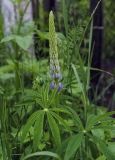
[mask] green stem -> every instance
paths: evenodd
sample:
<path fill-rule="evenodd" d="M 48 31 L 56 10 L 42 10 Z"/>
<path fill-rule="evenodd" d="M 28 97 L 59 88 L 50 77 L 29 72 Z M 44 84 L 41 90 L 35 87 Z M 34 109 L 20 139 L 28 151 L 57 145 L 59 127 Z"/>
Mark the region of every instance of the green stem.
<path fill-rule="evenodd" d="M 1 135 L 1 141 L 3 153 L 3 156 L 4 160 L 7 160 L 5 159 L 11 160 L 11 149 L 9 139 L 8 126 L 9 124 L 8 123 L 8 119 L 9 115 L 8 117 L 8 111 L 6 105 L 6 100 L 4 96 L 3 95 L 2 106 L 3 104 L 1 111 L 1 126 L 2 130 Z"/>

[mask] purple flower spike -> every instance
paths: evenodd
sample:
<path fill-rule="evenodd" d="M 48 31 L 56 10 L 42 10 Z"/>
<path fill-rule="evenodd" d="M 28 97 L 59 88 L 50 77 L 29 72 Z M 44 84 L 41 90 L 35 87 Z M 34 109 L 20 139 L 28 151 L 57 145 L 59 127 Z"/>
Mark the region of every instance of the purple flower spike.
<path fill-rule="evenodd" d="M 55 89 L 56 87 L 56 83 L 52 81 L 50 84 L 50 89 Z"/>
<path fill-rule="evenodd" d="M 60 82 L 58 85 L 58 92 L 60 92 L 63 88 L 63 84 Z"/>

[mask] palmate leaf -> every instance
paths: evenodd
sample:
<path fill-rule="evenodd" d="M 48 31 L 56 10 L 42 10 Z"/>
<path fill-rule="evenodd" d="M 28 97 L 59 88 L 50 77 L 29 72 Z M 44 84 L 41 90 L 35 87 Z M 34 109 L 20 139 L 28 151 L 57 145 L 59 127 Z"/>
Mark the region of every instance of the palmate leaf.
<path fill-rule="evenodd" d="M 51 129 L 51 132 L 53 136 L 56 146 L 60 148 L 61 144 L 61 141 L 59 128 L 55 120 L 52 115 L 48 112 L 47 113 L 47 117 L 50 129 Z"/>
<path fill-rule="evenodd" d="M 54 91 L 53 89 L 49 98 L 50 99 L 49 104 L 50 105 L 52 105 L 54 103 L 56 95 L 57 96 L 58 96 L 57 93 L 57 89 L 54 89 Z"/>
<path fill-rule="evenodd" d="M 41 90 L 41 102 L 43 103 L 42 107 L 44 108 L 48 108 L 49 104 L 48 105 L 49 93 L 49 85 L 48 84 L 44 86 L 43 86 Z"/>
<path fill-rule="evenodd" d="M 37 144 L 38 145 L 43 134 L 43 130 L 44 116 L 45 112 L 43 111 L 42 111 L 36 120 L 34 128 L 34 138 L 33 142 L 34 150 L 38 149 L 37 148 Z"/>
<path fill-rule="evenodd" d="M 50 110 L 50 112 L 55 119 L 57 119 L 57 121 L 65 127 L 65 129 L 69 130 L 70 131 L 72 130 L 70 128 L 64 120 L 64 119 L 59 116 L 59 115 L 54 112 L 51 112 Z"/>
<path fill-rule="evenodd" d="M 59 156 L 55 153 L 47 151 L 40 151 L 42 152 L 38 152 L 31 154 L 30 154 L 23 158 L 22 160 L 26 160 L 32 158 L 32 157 L 43 156 L 47 156 L 55 158 L 59 160 L 61 160 Z"/>
<path fill-rule="evenodd" d="M 22 135 L 21 140 L 23 144 L 24 139 L 25 141 L 26 136 L 29 131 L 29 130 L 39 116 L 41 112 L 44 112 L 40 110 L 35 112 L 30 116 L 30 117 L 27 122 L 27 123 L 24 127 L 22 131 Z"/>
<path fill-rule="evenodd" d="M 21 97 L 25 99 L 26 97 L 30 97 L 28 98 L 32 97 L 34 99 L 41 96 L 39 92 L 31 89 L 25 89 L 24 94 L 25 92 L 25 96 Z"/>
<path fill-rule="evenodd" d="M 71 112 L 66 109 L 68 108 L 64 108 L 64 105 L 62 109 L 62 107 L 56 108 L 52 108 L 51 110 L 58 113 L 65 113 L 69 115 L 71 115 Z"/>
<path fill-rule="evenodd" d="M 107 118 L 101 121 L 98 121 L 100 122 L 95 125 L 93 126 L 95 127 L 91 127 L 95 129 L 100 129 L 107 130 L 105 129 L 111 130 L 115 129 L 115 122 L 114 118 L 110 117 L 107 117 Z"/>
<path fill-rule="evenodd" d="M 70 160 L 74 155 L 76 153 L 80 146 L 82 141 L 83 135 L 84 134 L 80 133 L 79 134 L 72 136 L 69 141 L 67 147 L 64 158 L 64 160 Z"/>
<path fill-rule="evenodd" d="M 31 89 L 25 89 L 24 93 L 21 97 L 21 99 L 19 103 L 14 106 L 20 106 L 32 104 L 36 102 L 36 99 L 40 97 L 39 93 L 38 92 Z"/>
<path fill-rule="evenodd" d="M 79 116 L 72 108 L 68 107 L 66 107 L 68 110 L 69 111 L 72 113 L 72 119 L 74 120 L 75 124 L 79 129 L 80 130 L 84 130 L 84 127 L 81 120 Z"/>
<path fill-rule="evenodd" d="M 18 105 L 24 104 L 28 104 L 31 103 L 29 104 L 34 103 L 36 102 L 36 104 L 39 104 L 43 109 L 44 107 L 44 105 L 42 99 L 41 90 L 38 91 L 40 92 L 33 90 L 29 89 L 25 89 L 27 90 L 23 93 L 26 93 L 22 96 L 22 100 L 21 101 L 23 102 Z"/>
<path fill-rule="evenodd" d="M 94 125 L 100 121 L 104 120 L 115 113 L 115 111 L 111 112 L 108 112 L 100 115 L 94 116 L 96 115 L 91 115 L 88 117 L 86 126 L 87 130 L 90 130 Z"/>

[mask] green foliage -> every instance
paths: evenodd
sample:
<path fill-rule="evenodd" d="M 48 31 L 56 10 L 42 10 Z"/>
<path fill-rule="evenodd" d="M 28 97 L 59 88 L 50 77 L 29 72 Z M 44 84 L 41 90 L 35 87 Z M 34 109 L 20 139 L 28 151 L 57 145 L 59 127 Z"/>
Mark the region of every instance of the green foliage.
<path fill-rule="evenodd" d="M 89 100 L 90 78 L 91 62 L 92 26 L 91 17 L 87 17 L 87 8 L 88 4 L 86 0 L 77 3 L 73 0 L 66 1 L 61 1 L 62 9 L 62 15 L 57 12 L 56 20 L 54 25 L 54 20 L 53 12 L 50 12 L 49 25 L 49 31 L 38 28 L 34 23 L 23 23 L 23 17 L 25 12 L 19 14 L 19 20 L 16 26 L 14 26 L 12 33 L 8 36 L 4 38 L 2 22 L 0 25 L 0 102 L 0 160 L 13 160 L 17 159 L 20 160 L 33 159 L 48 160 L 52 159 L 65 160 L 115 160 L 115 155 L 114 151 L 115 145 L 114 141 L 115 135 L 115 121 L 112 117 L 115 112 L 108 112 L 104 107 L 98 106 Z M 50 48 L 49 58 L 55 57 L 55 65 L 59 62 L 63 76 L 62 82 L 65 86 L 59 93 L 56 87 L 53 91 L 50 87 L 50 82 L 48 58 L 47 56 L 41 57 L 38 62 L 35 57 L 31 55 L 30 50 L 33 45 L 32 37 L 34 33 L 38 35 L 40 47 L 45 55 Z M 97 99 L 101 98 L 107 90 L 108 86 L 103 90 L 101 95 L 97 95 Z M 22 0 L 13 0 L 13 4 L 20 4 Z M 50 46 L 43 46 L 43 43 L 47 43 L 48 39 L 50 42 Z M 64 24 L 57 24 L 57 19 L 60 21 L 64 20 Z M 47 27 L 43 22 L 39 22 L 41 26 Z M 57 33 L 54 26 L 58 27 L 59 31 Z M 40 6 L 43 6 L 42 2 L 40 0 Z M 110 5 L 110 2 L 106 2 L 106 5 Z M 40 8 L 40 12 L 43 12 L 43 8 Z M 65 33 L 60 32 L 62 28 Z M 0 22 L 3 20 L 1 15 Z M 84 21 L 80 22 L 82 18 Z M 113 84 L 114 80 L 110 83 Z M 27 1 L 27 7 L 29 2 Z M 112 33 L 107 33 L 111 35 Z"/>
<path fill-rule="evenodd" d="M 22 159 L 23 160 L 25 160 L 32 157 L 41 156 L 47 156 L 55 158 L 60 160 L 60 157 L 56 154 L 51 152 L 45 151 L 41 151 L 43 152 L 38 152 L 31 154 L 30 154 Z"/>
<path fill-rule="evenodd" d="M 8 36 L 1 40 L 1 43 L 10 42 L 8 41 L 13 41 L 19 45 L 19 47 L 25 50 L 27 50 L 30 46 L 30 45 L 32 42 L 32 36 L 31 35 L 23 36 L 24 37 L 17 35 L 11 35 L 9 36 Z"/>
<path fill-rule="evenodd" d="M 68 160 L 72 158 L 70 157 L 74 157 L 73 156 L 77 151 L 77 150 L 80 146 L 82 142 L 83 134 L 81 133 L 76 135 L 75 135 L 71 137 L 68 143 L 68 145 L 65 153 L 64 160 Z"/>
<path fill-rule="evenodd" d="M 43 126 L 48 123 L 49 128 L 51 132 L 57 146 L 58 148 L 61 144 L 60 133 L 59 129 L 59 125 L 61 125 L 66 128 L 68 129 L 68 126 L 64 120 L 64 117 L 60 117 L 62 116 L 58 114 L 61 113 L 63 113 L 69 115 L 70 115 L 70 112 L 68 110 L 61 107 L 60 108 L 60 104 L 57 103 L 56 105 L 55 102 L 59 96 L 55 90 L 50 93 L 47 86 L 45 87 L 47 88 L 38 88 L 37 91 L 32 92 L 34 91 L 27 92 L 27 95 L 24 97 L 22 105 L 26 105 L 30 104 L 28 102 L 27 96 L 29 98 L 29 102 L 34 102 L 31 104 L 35 104 L 37 105 L 42 109 L 33 113 L 29 118 L 23 130 L 22 131 L 22 142 L 25 140 L 26 136 L 33 124 L 34 124 L 34 130 L 33 141 L 35 151 L 38 145 L 43 135 L 44 131 Z M 34 86 L 35 88 L 35 83 Z M 59 105 L 58 107 L 57 104 Z M 44 118 L 45 116 L 45 120 Z"/>

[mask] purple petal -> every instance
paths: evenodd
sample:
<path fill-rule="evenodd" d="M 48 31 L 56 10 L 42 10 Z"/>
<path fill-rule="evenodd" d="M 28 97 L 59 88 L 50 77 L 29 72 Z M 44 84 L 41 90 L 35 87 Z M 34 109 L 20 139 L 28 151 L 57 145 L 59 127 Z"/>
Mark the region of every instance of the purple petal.
<path fill-rule="evenodd" d="M 58 92 L 60 92 L 63 88 L 63 84 L 60 82 L 58 85 Z"/>
<path fill-rule="evenodd" d="M 50 84 L 50 89 L 55 89 L 56 87 L 56 83 L 52 81 Z"/>
<path fill-rule="evenodd" d="M 60 79 L 62 79 L 62 75 L 59 73 L 52 73 L 51 76 L 51 78 L 56 79 L 62 80 Z"/>

